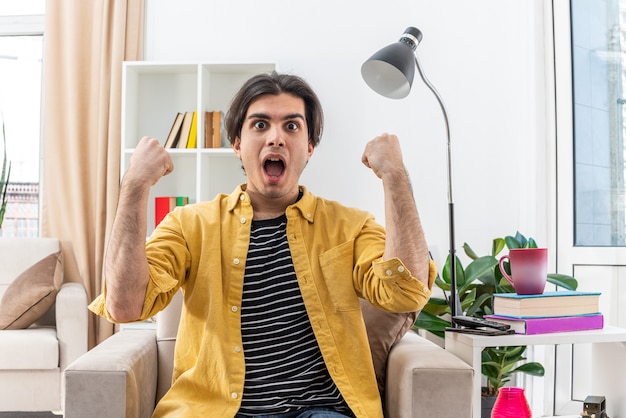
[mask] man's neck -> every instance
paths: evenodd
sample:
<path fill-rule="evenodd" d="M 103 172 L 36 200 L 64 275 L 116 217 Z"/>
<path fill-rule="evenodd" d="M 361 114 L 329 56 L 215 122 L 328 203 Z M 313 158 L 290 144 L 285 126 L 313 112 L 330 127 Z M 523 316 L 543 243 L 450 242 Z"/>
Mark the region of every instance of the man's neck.
<path fill-rule="evenodd" d="M 259 220 L 274 219 L 284 214 L 287 207 L 295 203 L 299 198 L 300 194 L 299 188 L 295 194 L 290 194 L 287 196 L 279 198 L 268 198 L 264 196 L 256 195 L 252 194 L 250 195 L 253 208 L 253 220 Z"/>

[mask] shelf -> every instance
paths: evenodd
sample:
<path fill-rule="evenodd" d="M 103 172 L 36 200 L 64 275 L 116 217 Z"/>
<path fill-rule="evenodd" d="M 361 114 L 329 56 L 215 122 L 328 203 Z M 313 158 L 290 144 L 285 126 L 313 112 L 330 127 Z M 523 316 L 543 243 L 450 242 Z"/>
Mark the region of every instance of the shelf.
<path fill-rule="evenodd" d="M 175 171 L 160 179 L 151 189 L 148 211 L 147 230 L 149 235 L 154 228 L 154 198 L 158 196 L 188 196 L 190 203 L 212 200 L 218 193 L 229 193 L 238 185 L 246 181 L 241 165 L 231 148 L 204 148 L 204 112 L 221 111 L 225 114 L 232 98 L 246 80 L 257 74 L 271 71 L 276 68 L 275 64 L 265 63 L 165 63 L 142 61 L 124 63 L 122 86 L 122 128 L 120 173 L 122 177 L 127 169 L 132 155 L 139 140 L 147 135 L 158 139 L 164 144 L 177 113 L 197 111 L 197 147 L 192 149 L 169 149 Z"/>

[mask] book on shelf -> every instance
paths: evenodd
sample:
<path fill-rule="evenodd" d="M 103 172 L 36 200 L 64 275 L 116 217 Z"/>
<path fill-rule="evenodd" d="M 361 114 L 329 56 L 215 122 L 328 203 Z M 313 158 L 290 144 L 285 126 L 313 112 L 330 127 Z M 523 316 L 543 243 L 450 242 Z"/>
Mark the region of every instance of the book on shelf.
<path fill-rule="evenodd" d="M 189 139 L 193 117 L 193 112 L 185 112 L 183 121 L 181 127 L 180 131 L 180 135 L 177 146 L 178 149 L 183 149 L 187 148 L 187 144 Z"/>
<path fill-rule="evenodd" d="M 204 148 L 222 148 L 222 140 L 225 136 L 224 127 L 224 113 L 221 111 L 207 111 L 205 114 L 205 131 Z"/>
<path fill-rule="evenodd" d="M 163 218 L 177 206 L 183 206 L 189 203 L 189 198 L 186 196 L 156 196 L 155 199 L 155 228 L 163 219 Z"/>
<path fill-rule="evenodd" d="M 205 121 L 204 130 L 204 136 L 205 134 L 204 143 L 204 148 L 212 148 L 213 121 L 213 117 L 212 112 L 208 111 L 205 112 L 205 116 L 204 123 Z"/>
<path fill-rule="evenodd" d="M 223 121 L 224 117 L 224 113 L 221 111 L 213 111 L 212 114 L 213 118 L 212 127 L 213 127 L 212 132 L 212 148 L 220 148 L 222 145 Z"/>
<path fill-rule="evenodd" d="M 190 130 L 187 143 L 187 148 L 191 149 L 196 148 L 197 142 L 197 113 L 195 110 L 192 115 L 192 118 Z"/>
<path fill-rule="evenodd" d="M 570 291 L 554 291 L 541 294 L 529 295 L 519 295 L 515 293 L 499 293 L 493 294 L 493 314 L 506 316 L 529 317 L 560 316 L 591 314 L 600 313 L 599 302 L 600 292 Z"/>
<path fill-rule="evenodd" d="M 527 334 L 525 335 L 576 331 L 598 329 L 602 329 L 604 325 L 604 317 L 600 312 L 593 314 L 549 317 L 516 317 L 497 315 L 485 315 L 484 318 L 510 325 L 511 328 L 518 334 Z"/>
<path fill-rule="evenodd" d="M 176 148 L 178 140 L 180 136 L 180 129 L 184 118 L 184 114 L 179 112 L 176 116 L 171 128 L 164 145 L 165 148 Z"/>

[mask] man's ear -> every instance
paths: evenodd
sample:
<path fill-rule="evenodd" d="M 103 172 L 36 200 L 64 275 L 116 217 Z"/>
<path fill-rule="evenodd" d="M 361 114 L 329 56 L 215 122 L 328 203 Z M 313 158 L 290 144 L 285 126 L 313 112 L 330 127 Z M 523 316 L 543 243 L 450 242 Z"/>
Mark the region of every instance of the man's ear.
<path fill-rule="evenodd" d="M 233 142 L 232 145 L 232 147 L 235 153 L 239 159 L 241 159 L 240 152 L 240 145 L 241 141 L 240 137 L 236 137 Z"/>

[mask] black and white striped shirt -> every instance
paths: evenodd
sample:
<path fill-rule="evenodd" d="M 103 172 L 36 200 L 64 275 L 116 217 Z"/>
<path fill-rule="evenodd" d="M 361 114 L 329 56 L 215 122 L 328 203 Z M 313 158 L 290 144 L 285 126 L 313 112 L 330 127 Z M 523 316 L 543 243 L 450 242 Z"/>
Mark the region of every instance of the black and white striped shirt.
<path fill-rule="evenodd" d="M 245 415 L 284 413 L 311 406 L 335 408 L 339 411 L 350 413 L 342 396 L 328 373 L 310 323 L 301 295 L 292 261 L 286 233 L 286 215 L 272 220 L 253 221 L 245 273 L 241 314 L 241 326 L 246 367 L 244 390 L 240 414 Z"/>

